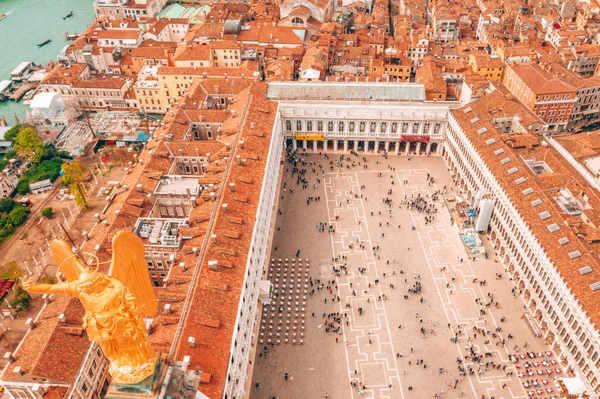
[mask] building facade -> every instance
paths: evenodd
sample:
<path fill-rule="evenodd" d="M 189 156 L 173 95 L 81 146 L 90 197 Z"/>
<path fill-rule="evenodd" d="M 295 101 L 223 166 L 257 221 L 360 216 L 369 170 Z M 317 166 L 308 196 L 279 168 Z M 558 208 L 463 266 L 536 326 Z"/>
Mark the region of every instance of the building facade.
<path fill-rule="evenodd" d="M 492 118 L 489 124 L 483 116 L 489 111 L 479 112 L 470 104 L 451 113 L 445 141 L 445 160 L 466 195 L 471 198 L 481 191 L 495 203 L 488 234 L 495 251 L 502 260 L 526 303 L 525 313 L 530 314 L 535 324 L 563 364 L 568 364 L 569 371 L 582 379 L 591 393 L 600 394 L 599 374 L 600 368 L 598 331 L 582 307 L 584 295 L 593 295 L 593 288 L 585 287 L 589 292 L 575 296 L 573 286 L 566 286 L 564 271 L 559 273 L 556 258 L 551 259 L 549 254 L 558 255 L 542 244 L 546 233 L 569 229 L 560 223 L 547 222 L 547 228 L 537 230 L 533 227 L 541 220 L 549 219 L 554 211 L 543 212 L 549 201 L 546 197 L 542 197 L 527 169 L 536 174 L 543 173 L 512 155 L 510 149 L 520 144 L 502 143 L 502 134 L 516 133 L 511 137 L 516 142 L 526 140 L 524 148 L 538 145 L 532 134 L 521 134 L 517 131 L 535 132 L 533 126 L 521 126 L 518 117 L 506 124 L 503 118 Z M 583 253 L 563 246 L 570 245 L 566 230 L 555 235 L 559 242 L 554 247 L 564 247 L 564 257 L 560 262 L 575 262 Z M 506 185 L 521 185 L 518 190 L 507 191 Z M 553 140 L 548 137 L 540 146 L 544 147 Z M 581 267 L 578 274 L 585 275 L 588 270 Z M 538 207 L 532 219 L 532 212 L 528 208 Z M 545 169 L 545 164 L 537 162 Z"/>

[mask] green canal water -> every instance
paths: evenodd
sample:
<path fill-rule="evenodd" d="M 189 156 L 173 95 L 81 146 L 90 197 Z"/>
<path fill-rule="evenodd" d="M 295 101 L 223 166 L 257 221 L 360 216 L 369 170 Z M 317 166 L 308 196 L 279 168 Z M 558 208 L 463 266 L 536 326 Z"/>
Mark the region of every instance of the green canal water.
<path fill-rule="evenodd" d="M 0 21 L 0 80 L 10 79 L 9 73 L 22 61 L 30 61 L 39 64 L 45 64 L 50 61 L 55 61 L 58 54 L 70 42 L 63 37 L 65 30 L 72 34 L 75 30 L 82 32 L 94 19 L 93 0 L 0 0 L 0 13 L 6 13 L 7 17 Z M 13 125 L 15 113 L 23 120 L 28 107 L 20 103 L 9 100 L 0 104 L 0 116 L 5 116 L 9 125 Z M 38 49 L 37 44 L 52 38 L 52 42 Z M 70 11 L 74 13 L 73 17 L 62 20 Z"/>

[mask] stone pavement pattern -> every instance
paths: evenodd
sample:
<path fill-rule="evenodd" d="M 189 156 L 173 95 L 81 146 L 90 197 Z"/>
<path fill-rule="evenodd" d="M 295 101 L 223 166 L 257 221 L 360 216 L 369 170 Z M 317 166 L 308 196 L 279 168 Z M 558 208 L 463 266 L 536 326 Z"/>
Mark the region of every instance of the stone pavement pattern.
<path fill-rule="evenodd" d="M 425 224 L 424 215 L 399 205 L 405 197 L 431 194 L 445 186 L 454 187 L 443 160 L 437 157 L 391 157 L 387 160 L 380 156 L 368 156 L 368 169 L 361 166 L 329 170 L 330 161 L 340 158 L 330 154 L 328 160 L 312 154 L 305 156 L 308 186 L 304 191 L 291 174 L 291 165 L 287 163 L 278 219 L 272 258 L 293 258 L 298 249 L 301 257 L 311 259 L 309 273 L 312 278 L 337 285 L 337 294 L 324 289 L 306 299 L 306 326 L 304 345 L 274 345 L 264 356 L 256 357 L 251 398 L 289 398 L 314 397 L 345 398 L 433 398 L 436 393 L 442 398 L 468 397 L 525 398 L 526 394 L 516 376 L 506 377 L 506 373 L 516 370 L 507 358 L 517 344 L 520 350 L 526 342 L 532 350 L 547 350 L 541 340 L 534 338 L 521 318 L 523 302 L 511 294 L 512 284 L 506 275 L 497 281 L 494 275 L 503 272 L 502 265 L 493 259 L 469 258 L 448 212 L 439 200 L 433 223 Z M 464 366 L 473 368 L 472 376 L 460 378 L 457 368 L 457 358 L 464 359 L 469 344 L 477 353 L 489 353 L 479 364 L 464 360 Z M 341 335 L 331 332 L 325 334 L 323 313 L 348 313 L 349 318 L 343 318 Z M 475 299 L 487 302 L 489 292 L 500 305 L 499 309 L 482 307 Z M 473 326 L 494 332 L 500 327 L 497 338 L 473 334 Z M 331 224 L 336 233 L 319 232 L 316 227 L 320 223 Z M 404 295 L 417 281 L 423 288 L 421 293 Z M 350 381 L 359 381 L 366 387 L 361 394 L 350 386 Z M 480 365 L 492 362 L 506 366 L 505 371 L 484 367 Z M 345 264 L 348 271 L 336 276 L 332 270 Z M 391 208 L 382 201 L 385 196 L 393 200 Z M 320 197 L 320 201 L 306 203 L 309 196 Z M 430 185 L 427 180 L 427 172 L 437 181 Z M 506 339 L 506 347 L 495 343 L 502 338 Z M 450 339 L 462 330 L 456 343 Z M 482 286 L 478 282 L 485 279 L 487 283 Z M 447 195 L 456 195 L 452 188 Z M 322 164 L 325 175 L 317 166 Z"/>

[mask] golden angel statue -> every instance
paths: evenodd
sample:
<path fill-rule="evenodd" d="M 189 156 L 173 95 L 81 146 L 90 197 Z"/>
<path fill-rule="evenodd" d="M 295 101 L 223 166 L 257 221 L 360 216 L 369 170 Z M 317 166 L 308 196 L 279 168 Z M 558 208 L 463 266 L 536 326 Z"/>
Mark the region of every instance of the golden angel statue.
<path fill-rule="evenodd" d="M 53 258 L 65 277 L 65 282 L 54 284 L 35 284 L 29 279 L 24 279 L 23 287 L 26 291 L 34 293 L 60 293 L 79 299 L 85 309 L 83 324 L 90 340 L 97 342 L 110 362 L 109 372 L 116 383 L 125 384 L 137 383 L 153 374 L 157 359 L 157 355 L 149 345 L 146 337 L 147 331 L 142 315 L 155 316 L 157 309 L 157 302 L 151 283 L 145 259 L 143 242 L 131 232 L 120 231 L 116 234 L 112 241 L 113 254 L 110 269 L 107 275 L 82 265 L 67 243 L 61 240 L 54 240 L 50 246 Z"/>

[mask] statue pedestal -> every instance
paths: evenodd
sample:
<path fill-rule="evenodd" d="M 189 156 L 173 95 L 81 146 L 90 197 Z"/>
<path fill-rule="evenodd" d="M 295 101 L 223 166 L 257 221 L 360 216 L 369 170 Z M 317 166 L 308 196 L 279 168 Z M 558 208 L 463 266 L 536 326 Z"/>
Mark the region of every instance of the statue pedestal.
<path fill-rule="evenodd" d="M 163 355 L 160 355 L 157 361 L 154 374 L 137 383 L 131 384 L 122 384 L 112 383 L 109 388 L 105 398 L 108 399 L 153 399 L 158 397 L 166 373 L 168 368 L 167 356 Z"/>

